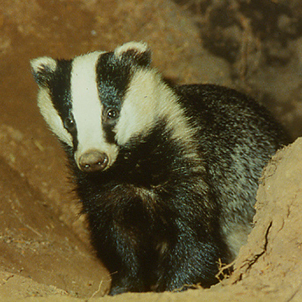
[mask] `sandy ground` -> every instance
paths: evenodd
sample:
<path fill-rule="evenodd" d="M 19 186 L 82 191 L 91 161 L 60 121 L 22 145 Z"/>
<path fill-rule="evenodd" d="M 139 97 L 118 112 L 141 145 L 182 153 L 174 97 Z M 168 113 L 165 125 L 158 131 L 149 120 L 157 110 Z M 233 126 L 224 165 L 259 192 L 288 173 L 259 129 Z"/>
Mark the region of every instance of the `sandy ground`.
<path fill-rule="evenodd" d="M 259 190 L 255 226 L 248 243 L 241 251 L 235 265 L 235 271 L 231 278 L 208 290 L 193 290 L 182 293 L 166 293 L 126 294 L 115 297 L 103 297 L 110 283 L 110 277 L 90 247 L 84 217 L 79 215 L 79 205 L 69 183 L 64 154 L 55 138 L 51 135 L 38 111 L 36 104 L 36 86 L 30 73 L 29 60 L 38 56 L 69 57 L 98 49 L 109 50 L 129 40 L 146 41 L 152 46 L 154 65 L 168 77 L 180 83 L 209 82 L 231 86 L 251 94 L 268 107 L 288 128 L 294 139 L 302 135 L 302 40 L 301 1 L 264 1 L 255 6 L 246 6 L 238 1 L 231 1 L 232 5 L 228 5 L 226 1 L 178 1 L 151 0 L 117 1 L 93 0 L 85 1 L 1 0 L 0 8 L 0 201 L 0 301 L 20 300 L 29 301 L 92 301 L 96 300 L 139 301 L 302 301 L 301 238 L 301 165 L 302 143 L 299 139 L 291 146 L 278 153 L 266 170 Z"/>

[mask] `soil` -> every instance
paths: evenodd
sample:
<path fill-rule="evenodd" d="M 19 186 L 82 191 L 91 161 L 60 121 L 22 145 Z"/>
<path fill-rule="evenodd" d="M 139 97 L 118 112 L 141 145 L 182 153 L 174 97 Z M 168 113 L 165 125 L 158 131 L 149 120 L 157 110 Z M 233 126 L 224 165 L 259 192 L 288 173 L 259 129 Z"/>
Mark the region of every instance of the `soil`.
<path fill-rule="evenodd" d="M 301 223 L 302 187 L 302 139 L 298 139 L 302 132 L 302 0 L 282 1 L 223 1 L 193 0 L 189 1 L 139 0 L 128 1 L 116 0 L 42 0 L 20 1 L 1 0 L 0 9 L 0 194 L 0 301 L 7 301 L 110 301 L 218 301 L 302 301 Z M 257 197 L 255 224 L 247 245 L 242 248 L 235 262 L 235 269 L 231 277 L 208 290 L 200 289 L 179 293 L 168 293 L 123 294 L 113 298 L 105 295 L 110 283 L 110 276 L 95 255 L 89 243 L 87 228 L 76 197 L 73 192 L 66 166 L 65 155 L 56 139 L 47 128 L 37 108 L 36 97 L 37 88 L 31 74 L 29 60 L 39 56 L 67 58 L 97 49 L 110 50 L 123 43 L 132 40 L 148 42 L 153 51 L 153 64 L 167 77 L 179 83 L 210 82 L 235 88 L 251 95 L 270 109 L 275 116 L 287 127 L 295 143 L 278 152 L 265 169 Z"/>

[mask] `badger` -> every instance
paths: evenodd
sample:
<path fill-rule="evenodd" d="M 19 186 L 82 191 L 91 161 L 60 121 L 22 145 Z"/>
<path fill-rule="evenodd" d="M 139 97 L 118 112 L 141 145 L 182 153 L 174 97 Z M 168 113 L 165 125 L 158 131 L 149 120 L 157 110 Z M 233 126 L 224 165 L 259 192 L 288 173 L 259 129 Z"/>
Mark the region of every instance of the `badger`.
<path fill-rule="evenodd" d="M 241 245 L 245 243 L 251 229 L 257 188 L 262 169 L 276 150 L 289 142 L 287 134 L 264 107 L 245 95 L 230 88 L 208 84 L 176 85 L 169 83 L 151 64 L 151 52 L 147 44 L 142 42 L 128 42 L 111 51 L 97 51 L 76 57 L 70 60 L 42 57 L 31 60 L 33 76 L 39 87 L 38 106 L 49 127 L 62 143 L 67 155 L 75 184 L 75 188 L 87 218 L 91 236 L 91 241 L 97 255 L 110 272 L 112 279 L 109 294 L 114 295 L 126 292 L 163 291 L 183 290 L 199 283 L 203 287 L 209 287 L 219 281 L 215 277 L 219 270 L 219 263 L 230 263 L 236 256 Z"/>

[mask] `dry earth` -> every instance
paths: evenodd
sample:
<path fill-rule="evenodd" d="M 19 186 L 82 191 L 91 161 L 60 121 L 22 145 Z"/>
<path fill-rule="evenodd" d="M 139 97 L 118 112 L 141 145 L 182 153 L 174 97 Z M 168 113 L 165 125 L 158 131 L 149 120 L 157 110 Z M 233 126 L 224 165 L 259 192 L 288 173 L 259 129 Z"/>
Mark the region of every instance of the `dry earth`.
<path fill-rule="evenodd" d="M 110 283 L 110 277 L 91 249 L 83 216 L 79 216 L 79 206 L 69 183 L 64 154 L 56 140 L 49 132 L 37 109 L 36 102 L 36 86 L 30 73 L 29 59 L 39 56 L 69 57 L 82 53 L 98 49 L 108 50 L 130 40 L 146 40 L 152 48 L 154 65 L 167 76 L 178 82 L 210 82 L 232 86 L 249 93 L 265 104 L 288 128 L 294 139 L 302 134 L 302 40 L 301 1 L 255 1 L 254 5 L 239 1 L 188 1 L 140 0 L 128 1 L 116 0 L 56 1 L 42 0 L 20 1 L 0 0 L 0 225 L 0 301 L 13 301 L 20 299 L 27 301 L 155 301 L 302 301 L 302 264 L 301 260 L 302 206 L 302 142 L 299 138 L 294 144 L 279 152 L 266 169 L 258 192 L 257 213 L 255 217 L 255 227 L 246 246 L 242 248 L 231 277 L 209 290 L 193 290 L 181 293 L 166 293 L 126 294 L 112 298 L 103 296 Z"/>

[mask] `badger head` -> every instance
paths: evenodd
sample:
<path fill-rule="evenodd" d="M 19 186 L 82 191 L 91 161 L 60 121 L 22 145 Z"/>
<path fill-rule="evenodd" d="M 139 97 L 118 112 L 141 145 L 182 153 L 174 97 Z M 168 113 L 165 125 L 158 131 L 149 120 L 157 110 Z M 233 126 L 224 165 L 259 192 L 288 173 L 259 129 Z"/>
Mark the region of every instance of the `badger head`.
<path fill-rule="evenodd" d="M 99 51 L 76 57 L 71 60 L 57 60 L 47 57 L 38 58 L 31 61 L 32 68 L 34 77 L 40 88 L 38 96 L 38 105 L 43 116 L 53 132 L 57 135 L 60 140 L 71 148 L 74 159 L 78 168 L 85 172 L 103 171 L 113 165 L 118 155 L 120 147 L 126 144 L 133 137 L 137 135 L 143 136 L 151 129 L 156 121 L 163 112 L 171 112 L 161 99 L 171 99 L 172 95 L 170 91 L 163 82 L 157 72 L 150 68 L 151 56 L 147 45 L 143 43 L 129 42 L 110 52 Z"/>

